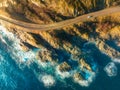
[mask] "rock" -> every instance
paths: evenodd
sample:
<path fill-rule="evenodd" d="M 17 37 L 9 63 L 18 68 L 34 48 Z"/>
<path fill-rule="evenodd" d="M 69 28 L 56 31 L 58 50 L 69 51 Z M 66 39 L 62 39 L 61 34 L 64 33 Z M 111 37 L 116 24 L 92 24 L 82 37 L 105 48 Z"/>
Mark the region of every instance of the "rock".
<path fill-rule="evenodd" d="M 64 62 L 59 65 L 59 69 L 61 72 L 70 71 L 71 70 L 71 66 L 66 62 Z"/>
<path fill-rule="evenodd" d="M 86 69 L 90 71 L 92 71 L 92 70 L 89 64 L 86 63 L 84 59 L 80 59 L 79 62 L 80 68 L 83 69 L 85 68 Z"/>
<path fill-rule="evenodd" d="M 111 17 L 105 16 L 107 17 L 100 17 L 102 18 L 96 17 L 96 18 L 89 21 L 81 22 L 77 24 L 64 27 L 56 30 L 46 31 L 41 31 L 35 34 L 24 32 L 23 33 L 24 29 L 19 28 L 18 29 L 16 25 L 11 25 L 10 23 L 6 23 L 5 21 L 0 20 L 0 23 L 5 26 L 9 31 L 13 33 L 21 40 L 20 46 L 26 51 L 30 49 L 29 45 L 40 49 L 37 56 L 38 60 L 41 60 L 41 62 L 53 62 L 57 63 L 58 66 L 57 69 L 60 73 L 59 75 L 66 77 L 72 77 L 76 80 L 78 81 L 85 80 L 85 84 L 86 83 L 85 79 L 89 77 L 89 73 L 86 72 L 90 72 L 91 73 L 95 71 L 93 70 L 92 72 L 92 66 L 85 60 L 83 54 L 85 53 L 89 53 L 85 55 L 90 55 L 96 50 L 93 50 L 89 51 L 86 47 L 86 51 L 83 51 L 83 47 L 86 41 L 87 42 L 95 42 L 96 46 L 96 48 L 100 50 L 101 52 L 106 53 L 109 57 L 114 58 L 120 56 L 120 52 L 116 49 L 107 44 L 106 41 L 111 39 L 115 40 L 116 38 L 120 40 L 120 27 L 118 28 L 120 21 L 118 18 L 120 14 L 116 14 Z M 63 21 L 67 19 L 73 18 L 77 16 L 95 11 L 105 8 L 107 6 L 111 6 L 113 0 L 74 0 L 76 1 L 70 0 L 19 0 L 0 0 L 0 14 L 2 14 L 8 17 L 18 20 L 30 23 L 48 24 L 56 22 Z M 42 78 L 45 84 L 49 85 L 53 84 L 53 79 L 49 80 L 46 76 L 45 78 Z M 111 67 L 107 67 L 107 69 L 106 69 L 108 73 L 110 72 L 115 73 L 116 69 L 112 69 Z M 69 60 L 77 62 L 77 64 L 74 64 L 73 62 L 69 62 L 70 61 Z M 120 47 L 119 41 L 117 45 L 118 46 Z M 111 18 L 116 17 L 116 19 L 111 20 L 113 19 Z M 64 62 L 60 63 L 59 62 L 60 60 Z M 3 11 L 7 13 L 8 14 L 4 14 Z M 48 82 L 46 84 L 46 78 Z M 69 63 L 67 63 L 67 59 L 68 60 Z M 108 22 L 109 20 L 109 23 L 105 23 Z M 102 3 L 100 4 L 97 3 Z M 62 54 L 65 53 L 64 55 Z M 68 56 L 66 55 L 69 54 Z M 90 63 L 90 58 L 89 61 Z M 91 79 L 90 82 L 92 81 Z"/>
<path fill-rule="evenodd" d="M 116 58 L 120 56 L 120 52 L 111 47 L 107 44 L 101 40 L 97 40 L 96 44 L 100 51 L 105 54 L 112 58 Z"/>
<path fill-rule="evenodd" d="M 75 73 L 73 77 L 75 80 L 80 81 L 78 80 L 83 80 L 83 77 L 79 74 L 81 73 Z"/>
<path fill-rule="evenodd" d="M 44 50 L 40 50 L 38 54 L 38 59 L 42 61 L 42 62 L 46 62 L 50 61 L 51 63 L 52 59 L 52 54 L 51 56 L 52 52 L 46 49 Z"/>

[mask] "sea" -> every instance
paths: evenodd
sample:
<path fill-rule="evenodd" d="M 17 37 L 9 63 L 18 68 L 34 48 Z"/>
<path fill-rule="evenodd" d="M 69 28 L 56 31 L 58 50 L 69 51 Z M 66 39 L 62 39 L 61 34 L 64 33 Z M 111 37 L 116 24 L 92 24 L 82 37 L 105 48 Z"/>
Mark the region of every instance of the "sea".
<path fill-rule="evenodd" d="M 36 56 L 41 49 L 34 48 L 28 51 L 23 51 L 20 45 L 20 41 L 17 37 L 17 36 L 10 32 L 4 27 L 1 24 L 0 26 L 0 90 L 120 90 L 120 63 L 118 59 L 115 61 L 110 59 L 105 62 L 104 61 L 103 57 L 96 58 L 97 61 L 97 59 L 101 60 L 100 63 L 97 64 L 95 72 L 88 76 L 90 76 L 87 80 L 83 81 L 78 81 L 71 78 L 71 73 L 75 72 L 74 71 L 70 73 L 67 72 L 62 74 L 58 71 L 57 66 L 59 66 L 55 63 L 44 63 L 39 60 L 37 60 Z"/>

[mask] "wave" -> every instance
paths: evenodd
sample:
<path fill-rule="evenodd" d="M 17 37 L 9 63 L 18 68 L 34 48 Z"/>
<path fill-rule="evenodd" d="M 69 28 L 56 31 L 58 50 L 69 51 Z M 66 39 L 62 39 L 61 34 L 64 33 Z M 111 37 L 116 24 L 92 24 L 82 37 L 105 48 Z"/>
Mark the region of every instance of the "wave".
<path fill-rule="evenodd" d="M 104 71 L 106 72 L 108 76 L 112 77 L 117 75 L 117 69 L 116 65 L 112 62 L 109 63 L 105 66 Z"/>
<path fill-rule="evenodd" d="M 85 74 L 86 79 L 85 80 L 81 80 L 78 78 L 73 78 L 74 82 L 77 83 L 82 86 L 87 87 L 92 83 L 95 78 L 96 74 L 93 72 L 87 72 L 86 76 Z"/>
<path fill-rule="evenodd" d="M 8 47 L 8 51 L 14 60 L 16 60 L 16 62 L 20 63 L 18 64 L 22 63 L 26 63 L 25 62 L 28 64 L 29 64 L 31 60 L 32 63 L 32 59 L 33 60 L 37 59 L 34 57 L 36 57 L 35 55 L 36 53 L 32 51 L 34 50 L 30 50 L 26 52 L 22 50 L 21 46 L 20 45 L 20 40 L 16 37 L 18 36 L 16 36 L 12 33 L 7 31 L 3 26 L 0 26 L 0 34 L 2 35 L 1 39 L 6 46 L 7 49 Z"/>
<path fill-rule="evenodd" d="M 80 67 L 75 64 L 76 65 L 74 69 L 69 71 L 63 72 L 62 73 L 59 69 L 59 62 L 58 64 L 53 62 L 42 62 L 41 60 L 37 60 L 36 55 L 37 55 L 37 51 L 31 50 L 27 51 L 23 51 L 20 45 L 20 40 L 13 34 L 7 31 L 4 27 L 0 26 L 0 61 L 0 81 L 4 83 L 0 83 L 0 87 L 6 87 L 6 89 L 5 90 L 7 90 L 7 87 L 10 87 L 10 89 L 14 89 L 18 88 L 19 83 L 24 82 L 23 86 L 21 84 L 21 87 L 31 87 L 32 86 L 28 86 L 30 82 L 33 82 L 29 80 L 32 75 L 35 77 L 32 77 L 38 80 L 38 81 L 43 83 L 45 87 L 50 87 L 56 85 L 57 81 L 56 83 L 57 80 L 61 82 L 62 80 L 62 85 L 66 79 L 67 78 L 72 78 L 72 77 L 76 72 L 80 72 Z M 95 73 L 97 66 L 95 63 L 92 63 L 92 68 L 94 72 L 91 72 L 85 71 L 86 74 L 82 76 L 85 77 L 85 80 L 80 80 L 76 78 L 74 78 L 74 82 L 78 83 L 82 86 L 86 86 L 86 87 L 90 85 L 91 84 L 95 77 Z M 36 67 L 36 71 L 35 69 Z M 3 90 L 5 89 L 1 89 Z M 20 81 L 22 82 L 19 82 Z"/>
<path fill-rule="evenodd" d="M 69 74 L 71 73 L 66 71 L 65 72 L 61 72 L 59 69 L 59 64 L 56 68 L 56 74 L 62 79 L 68 78 L 72 75 Z"/>
<path fill-rule="evenodd" d="M 13 90 L 20 89 L 20 88 L 24 89 L 28 86 L 29 82 L 28 84 L 26 73 L 28 73 L 27 68 L 26 70 L 24 69 L 20 69 L 24 67 L 26 68 L 31 63 L 30 61 L 34 60 L 35 56 L 35 53 L 31 51 L 26 52 L 25 53 L 22 49 L 20 45 L 20 40 L 13 34 L 9 32 L 2 26 L 0 26 L 0 89 L 3 90 Z"/>
<path fill-rule="evenodd" d="M 39 78 L 39 80 L 43 83 L 45 87 L 49 87 L 54 86 L 56 82 L 55 81 L 54 77 L 51 75 L 46 75 L 48 74 L 44 75 L 41 75 Z"/>
<path fill-rule="evenodd" d="M 120 63 L 120 58 L 116 58 L 112 59 L 112 61 L 116 63 Z"/>

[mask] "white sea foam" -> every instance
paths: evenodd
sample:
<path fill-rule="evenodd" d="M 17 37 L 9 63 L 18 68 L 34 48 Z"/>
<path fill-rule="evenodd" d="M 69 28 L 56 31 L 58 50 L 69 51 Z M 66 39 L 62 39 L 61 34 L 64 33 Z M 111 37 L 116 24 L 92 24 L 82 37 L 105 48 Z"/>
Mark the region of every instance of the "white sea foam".
<path fill-rule="evenodd" d="M 55 80 L 53 76 L 49 75 L 42 75 L 41 81 L 42 81 L 45 87 L 50 87 L 55 85 Z"/>
<path fill-rule="evenodd" d="M 74 78 L 74 82 L 75 82 L 82 86 L 87 87 L 92 83 L 95 77 L 95 73 L 93 72 L 89 73 L 92 75 L 86 80 L 79 80 L 79 78 Z"/>
<path fill-rule="evenodd" d="M 6 90 L 11 89 L 9 90 L 14 90 L 18 88 L 22 88 L 17 86 L 19 85 L 23 85 L 21 84 L 23 83 L 19 84 L 19 79 L 22 82 L 24 82 L 24 86 L 22 87 L 26 86 L 27 82 L 26 84 L 26 78 L 25 73 L 21 71 L 21 65 L 22 67 L 30 64 L 32 64 L 30 63 L 34 60 L 35 62 L 35 52 L 31 51 L 26 52 L 22 50 L 21 46 L 20 45 L 20 41 L 15 35 L 8 31 L 2 26 L 0 26 L 0 82 L 1 80 L 0 85 L 0 89 L 2 90 Z M 33 69 L 35 68 L 31 68 L 31 70 Z"/>
<path fill-rule="evenodd" d="M 111 60 L 116 63 L 120 63 L 120 59 L 119 58 L 115 58 Z"/>
<path fill-rule="evenodd" d="M 37 60 L 39 65 L 40 65 L 44 68 L 48 67 L 47 66 L 47 63 L 45 62 L 40 61 L 42 60 Z"/>
<path fill-rule="evenodd" d="M 104 70 L 107 74 L 108 76 L 113 77 L 111 76 L 116 76 L 117 74 L 117 69 L 116 65 L 112 62 L 109 63 L 105 66 Z"/>
<path fill-rule="evenodd" d="M 2 37 L 0 37 L 3 42 L 6 43 L 6 44 L 9 48 L 10 49 L 10 53 L 14 55 L 11 56 L 14 56 L 14 61 L 15 59 L 18 64 L 21 63 L 25 64 L 26 62 L 27 66 L 29 64 L 34 60 L 35 60 L 35 54 L 36 56 L 35 52 L 31 51 L 26 52 L 22 51 L 22 47 L 21 49 L 19 38 L 18 40 L 15 35 L 7 31 L 4 27 L 0 26 L 0 35 L 1 33 Z M 43 82 L 44 86 L 49 87 L 55 85 L 55 80 L 53 76 L 45 74 L 46 75 L 40 75 L 42 76 L 38 77 L 41 82 Z M 55 65 L 53 62 L 53 67 L 57 69 L 55 71 L 56 77 L 61 77 L 62 79 L 60 80 L 64 80 L 63 79 L 71 77 L 76 71 L 73 70 L 73 72 L 69 71 L 71 72 L 61 72 L 59 69 L 59 65 Z M 89 85 L 92 81 L 95 76 L 95 74 L 93 73 L 91 73 L 91 76 L 86 80 L 81 81 L 77 79 L 73 80 L 78 83 L 82 86 L 89 86 Z M 51 65 L 52 65 L 52 64 L 41 62 L 41 60 L 38 60 L 38 64 L 43 65 L 41 66 L 45 68 L 47 67 Z M 15 85 L 13 85 L 14 87 L 18 84 L 15 84 L 14 83 L 15 82 L 11 82 L 12 85 L 12 83 Z M 49 69 L 48 72 L 49 70 L 51 73 L 50 68 L 47 68 Z M 11 42 L 13 43 L 8 43 Z M 46 71 L 44 72 L 47 72 L 47 70 Z"/>
<path fill-rule="evenodd" d="M 56 74 L 62 78 L 62 79 L 67 78 L 69 78 L 71 76 L 70 72 L 65 71 L 67 72 L 61 72 L 59 69 L 59 64 L 56 68 Z"/>
<path fill-rule="evenodd" d="M 8 47 L 10 52 L 12 52 L 10 53 L 14 55 L 14 57 L 13 58 L 18 62 L 20 63 L 21 61 L 21 63 L 27 61 L 27 63 L 29 63 L 33 60 L 35 59 L 35 52 L 31 51 L 25 52 L 23 51 L 20 45 L 20 41 L 15 35 L 10 32 L 9 32 L 2 26 L 0 26 L 0 35 L 1 33 L 2 37 L 0 37 L 5 44 L 6 42 L 7 47 Z"/>

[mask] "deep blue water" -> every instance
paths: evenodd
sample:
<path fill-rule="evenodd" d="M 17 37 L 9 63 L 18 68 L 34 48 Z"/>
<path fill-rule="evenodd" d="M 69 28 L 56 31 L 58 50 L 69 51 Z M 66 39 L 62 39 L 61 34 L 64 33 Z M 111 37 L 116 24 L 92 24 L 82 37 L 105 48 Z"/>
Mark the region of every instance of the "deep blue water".
<path fill-rule="evenodd" d="M 65 89 L 70 90 L 120 90 L 120 67 L 119 63 L 115 63 L 115 64 L 117 68 L 117 76 L 111 77 L 110 78 L 104 70 L 104 68 L 105 66 L 109 61 L 105 62 L 105 65 L 103 64 L 101 64 L 97 66 L 93 62 L 93 69 L 94 71 L 95 67 L 98 67 L 98 71 L 95 72 L 96 77 L 91 79 L 93 80 L 91 81 L 89 86 L 85 87 L 86 86 L 82 86 L 77 83 L 75 83 L 73 79 L 70 78 L 72 77 L 65 78 L 58 74 L 56 71 L 57 64 L 53 64 L 47 63 L 47 64 L 39 62 L 36 59 L 36 55 L 38 50 L 34 49 L 30 51 L 27 52 L 23 51 L 22 50 L 19 45 L 19 40 L 13 34 L 8 32 L 1 26 L 0 27 L 0 90 L 67 90 Z M 84 74 L 86 78 L 87 79 L 89 78 L 89 74 Z M 98 59 L 103 59 L 103 57 L 102 57 Z M 47 82 L 49 83 L 46 83 Z"/>

